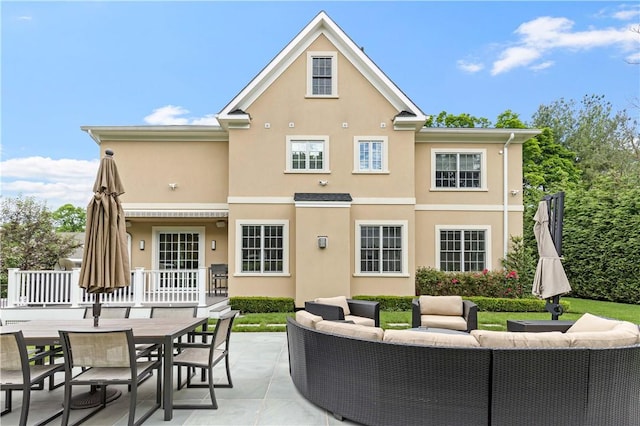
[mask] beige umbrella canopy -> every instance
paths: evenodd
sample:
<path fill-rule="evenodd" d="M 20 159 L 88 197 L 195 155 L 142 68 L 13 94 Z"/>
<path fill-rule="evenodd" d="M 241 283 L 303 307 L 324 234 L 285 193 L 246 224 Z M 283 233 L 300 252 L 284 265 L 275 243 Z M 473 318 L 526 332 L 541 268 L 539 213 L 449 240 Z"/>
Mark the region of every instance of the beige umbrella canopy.
<path fill-rule="evenodd" d="M 541 201 L 534 217 L 534 233 L 537 241 L 539 258 L 536 270 L 532 289 L 532 293 L 540 298 L 547 299 L 557 295 L 568 293 L 572 290 L 562 264 L 555 247 L 549 228 L 549 218 L 546 201 Z"/>
<path fill-rule="evenodd" d="M 97 326 L 100 313 L 100 293 L 110 293 L 121 287 L 126 287 L 130 285 L 130 267 L 128 254 L 126 228 L 124 212 L 118 197 L 125 192 L 118 173 L 112 150 L 106 150 L 106 155 L 101 161 L 93 189 L 94 195 L 87 207 L 87 223 L 83 256 L 83 260 L 80 272 L 79 285 L 89 293 L 95 293 L 96 297 L 93 311 L 94 319 L 94 326 Z"/>

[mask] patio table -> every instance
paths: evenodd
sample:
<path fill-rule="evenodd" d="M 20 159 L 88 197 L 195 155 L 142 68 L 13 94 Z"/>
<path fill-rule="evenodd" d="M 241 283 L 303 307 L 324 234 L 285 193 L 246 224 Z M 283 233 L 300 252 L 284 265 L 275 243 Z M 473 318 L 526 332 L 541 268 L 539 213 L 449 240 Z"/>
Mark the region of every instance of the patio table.
<path fill-rule="evenodd" d="M 169 421 L 173 416 L 173 352 L 172 348 L 174 339 L 184 335 L 207 323 L 208 318 L 203 317 L 199 318 L 156 318 L 100 319 L 99 327 L 93 327 L 93 319 L 65 320 L 40 320 L 24 322 L 0 327 L 1 332 L 22 330 L 27 345 L 43 346 L 60 345 L 60 340 L 58 330 L 83 331 L 131 328 L 133 332 L 135 343 L 158 344 L 162 345 L 163 359 L 163 398 L 164 420 Z"/>

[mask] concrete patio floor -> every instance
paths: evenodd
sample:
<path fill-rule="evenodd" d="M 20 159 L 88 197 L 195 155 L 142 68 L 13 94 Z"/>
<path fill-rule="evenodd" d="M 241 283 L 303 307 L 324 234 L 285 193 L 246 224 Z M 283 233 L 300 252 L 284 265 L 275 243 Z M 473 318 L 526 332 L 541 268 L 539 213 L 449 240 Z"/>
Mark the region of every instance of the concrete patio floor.
<path fill-rule="evenodd" d="M 341 421 L 334 418 L 332 414 L 306 400 L 295 388 L 289 375 L 286 334 L 282 332 L 233 332 L 230 341 L 231 375 L 234 388 L 216 388 L 216 395 L 219 408 L 199 410 L 174 410 L 172 420 L 165 422 L 163 409 L 158 410 L 143 424 L 148 425 L 290 425 L 310 426 L 323 425 L 357 425 L 347 420 Z M 33 391 L 28 424 L 32 425 L 52 414 L 59 409 L 63 400 L 63 387 L 50 391 Z M 84 425 L 127 425 L 129 397 L 125 386 L 121 386 L 122 396 L 108 405 L 106 409 L 90 419 Z M 174 400 L 194 402 L 209 401 L 208 390 L 199 388 L 174 391 Z M 139 402 L 137 412 L 142 413 L 154 398 L 155 382 L 154 376 L 142 385 L 138 395 Z M 21 392 L 14 392 L 12 412 L 1 417 L 0 422 L 3 426 L 18 425 L 22 397 Z M 216 382 L 225 382 L 226 376 L 223 362 L 215 366 L 214 375 Z M 70 422 L 82 417 L 87 410 L 74 410 Z M 48 424 L 58 425 L 62 422 L 60 417 Z M 0 402 L 4 408 L 5 396 L 3 391 Z M 63 375 L 56 376 L 56 382 L 63 380 Z"/>

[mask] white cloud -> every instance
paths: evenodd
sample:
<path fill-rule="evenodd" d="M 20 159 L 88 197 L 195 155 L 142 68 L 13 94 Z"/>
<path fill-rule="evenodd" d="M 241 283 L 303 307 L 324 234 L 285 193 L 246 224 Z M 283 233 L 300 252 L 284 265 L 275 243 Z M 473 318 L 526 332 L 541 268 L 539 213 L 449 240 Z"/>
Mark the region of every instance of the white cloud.
<path fill-rule="evenodd" d="M 484 65 L 480 63 L 473 63 L 462 60 L 458 60 L 457 63 L 458 68 L 466 72 L 473 73 L 481 71 L 484 67 Z"/>
<path fill-rule="evenodd" d="M 597 28 L 593 27 L 580 31 L 575 30 L 575 22 L 565 17 L 559 17 L 543 16 L 521 24 L 514 32 L 518 40 L 508 43 L 499 51 L 497 59 L 493 60 L 491 74 L 496 75 L 510 71 L 517 68 L 527 67 L 534 71 L 551 67 L 555 62 L 547 58 L 552 54 L 565 51 L 577 52 L 598 48 L 609 48 L 616 49 L 631 62 L 640 54 L 640 45 L 637 32 L 632 31 L 634 25 L 625 25 L 617 27 Z M 629 9 L 618 10 L 613 16 L 618 20 L 628 20 L 640 15 L 640 8 Z M 471 71 L 464 67 L 466 61 L 458 61 L 458 67 L 466 71 Z"/>
<path fill-rule="evenodd" d="M 32 19 L 32 17 L 30 16 L 19 16 L 17 19 L 17 20 L 22 21 L 31 21 Z"/>
<path fill-rule="evenodd" d="M 219 125 L 213 114 L 197 118 L 180 117 L 189 113 L 190 111 L 180 106 L 168 105 L 156 109 L 149 115 L 144 118 L 144 122 L 150 125 Z"/>
<path fill-rule="evenodd" d="M 92 189 L 99 164 L 99 160 L 51 159 L 43 157 L 27 157 L 7 160 L 0 162 L 0 167 L 2 171 L 2 197 L 16 197 L 20 195 L 27 197 L 33 197 L 40 201 L 44 201 L 52 211 L 63 205 L 68 203 L 85 208 L 92 196 Z"/>

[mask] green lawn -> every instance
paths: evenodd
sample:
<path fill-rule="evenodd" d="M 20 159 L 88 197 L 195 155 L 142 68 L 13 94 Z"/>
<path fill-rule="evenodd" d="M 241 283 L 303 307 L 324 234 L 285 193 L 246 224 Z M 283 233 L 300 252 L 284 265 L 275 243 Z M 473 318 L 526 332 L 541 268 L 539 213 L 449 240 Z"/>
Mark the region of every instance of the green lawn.
<path fill-rule="evenodd" d="M 584 313 L 588 312 L 595 315 L 627 321 L 640 324 L 640 305 L 636 305 L 579 299 L 569 298 L 562 298 L 570 303 L 570 311 L 563 314 L 559 319 L 566 320 L 576 320 Z M 285 331 L 286 317 L 295 315 L 292 313 L 266 313 L 262 314 L 244 314 L 234 320 L 233 331 Z M 551 314 L 544 312 L 529 313 L 523 312 L 478 312 L 479 329 L 491 330 L 506 330 L 506 320 L 511 319 L 551 319 Z M 391 328 L 402 329 L 411 327 L 411 311 L 397 312 L 390 312 L 382 311 L 381 316 L 381 326 L 385 329 Z"/>

